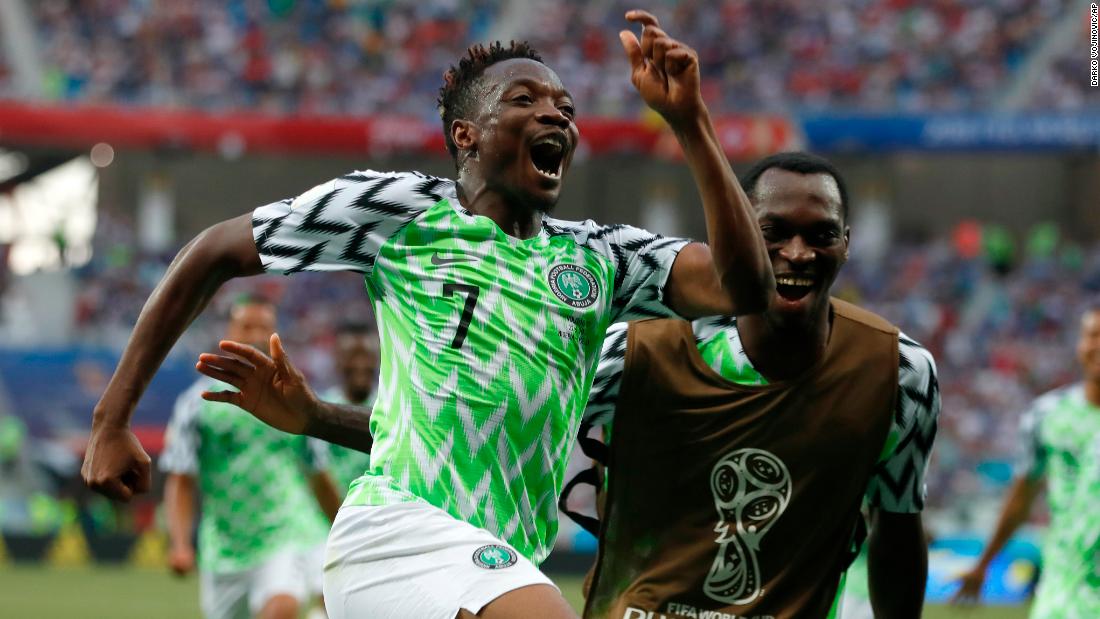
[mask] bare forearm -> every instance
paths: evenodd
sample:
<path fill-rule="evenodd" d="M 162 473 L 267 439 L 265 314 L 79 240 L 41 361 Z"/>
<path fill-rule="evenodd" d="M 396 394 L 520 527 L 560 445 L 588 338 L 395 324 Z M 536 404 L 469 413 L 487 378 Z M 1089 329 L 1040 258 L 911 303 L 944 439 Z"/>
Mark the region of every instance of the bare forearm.
<path fill-rule="evenodd" d="M 144 306 L 116 369 L 93 414 L 93 427 L 127 425 L 138 401 L 166 356 L 185 329 L 201 312 L 222 284 L 233 277 L 253 274 L 260 271 L 259 257 L 248 256 L 248 249 L 240 250 L 240 234 L 251 238 L 247 220 L 243 217 L 217 224 L 205 231 L 180 251 Z M 225 251 L 225 247 L 234 245 L 233 251 Z"/>
<path fill-rule="evenodd" d="M 986 569 L 993 559 L 1001 550 L 1018 528 L 1027 521 L 1033 501 L 1038 492 L 1039 486 L 1038 482 L 1019 477 L 1013 484 L 1005 503 L 992 536 L 986 545 L 979 559 L 978 564 L 982 570 Z"/>
<path fill-rule="evenodd" d="M 194 513 L 195 508 L 194 491 L 194 481 L 189 477 L 182 475 L 170 475 L 165 484 L 165 499 L 166 517 L 170 542 L 173 547 L 190 547 L 192 543 L 192 533 L 194 529 Z"/>
<path fill-rule="evenodd" d="M 881 513 L 875 515 L 868 541 L 868 574 L 870 597 L 875 616 L 884 619 L 918 619 L 921 615 L 927 576 L 927 548 L 919 514 L 897 514 Z"/>
<path fill-rule="evenodd" d="M 369 453 L 373 444 L 373 438 L 370 432 L 370 409 L 355 406 L 318 401 L 310 412 L 303 434 L 363 452 Z"/>
<path fill-rule="evenodd" d="M 319 505 L 330 521 L 334 521 L 342 501 L 342 494 L 340 493 L 330 475 L 323 471 L 315 474 L 311 479 L 310 484 L 316 499 Z"/>
<path fill-rule="evenodd" d="M 708 239 L 719 281 L 733 304 L 733 313 L 740 314 L 763 311 L 776 287 L 767 253 L 751 203 L 735 176 L 724 154 L 708 113 L 704 109 L 693 121 L 674 128 L 699 192 L 703 204 L 708 234 Z"/>

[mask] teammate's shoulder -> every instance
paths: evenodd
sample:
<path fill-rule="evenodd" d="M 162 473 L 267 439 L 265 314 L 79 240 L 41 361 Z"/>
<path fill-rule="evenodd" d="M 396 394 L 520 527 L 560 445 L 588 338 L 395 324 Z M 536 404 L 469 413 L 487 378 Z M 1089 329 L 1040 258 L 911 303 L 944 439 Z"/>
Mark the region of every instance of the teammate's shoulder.
<path fill-rule="evenodd" d="M 843 300 L 833 297 L 831 300 L 833 309 L 836 316 L 844 318 L 856 323 L 878 331 L 894 334 L 900 332 L 897 327 L 884 318 L 868 310 Z"/>
<path fill-rule="evenodd" d="M 627 250 L 638 249 L 664 237 L 637 227 L 625 224 L 600 224 L 592 220 L 574 221 L 546 217 L 543 221 L 543 229 L 551 236 L 570 236 L 577 244 L 596 249 L 605 249 L 611 253 L 614 246 Z"/>
<path fill-rule="evenodd" d="M 580 244 L 584 244 L 591 240 L 604 239 L 616 230 L 626 226 L 607 226 L 601 225 L 590 219 L 580 221 L 559 219 L 547 216 L 543 220 L 543 228 L 549 236 L 567 236 L 571 237 Z"/>
<path fill-rule="evenodd" d="M 928 375 L 936 376 L 936 365 L 933 355 L 920 343 L 899 330 L 898 334 L 900 379 L 904 382 L 907 376 L 913 376 L 920 377 L 922 385 Z"/>
<path fill-rule="evenodd" d="M 1083 388 L 1081 383 L 1074 383 L 1050 390 L 1038 396 L 1033 402 L 1032 407 L 1032 411 L 1040 414 L 1048 412 L 1057 408 L 1067 400 L 1075 397 L 1082 392 Z"/>
<path fill-rule="evenodd" d="M 708 316 L 691 321 L 692 329 L 696 336 L 708 337 L 716 332 L 736 328 L 737 320 L 737 316 Z"/>
<path fill-rule="evenodd" d="M 415 171 L 382 171 L 367 169 L 354 171 L 339 177 L 338 181 L 354 185 L 364 185 L 370 191 L 374 191 L 379 199 L 399 195 L 422 199 L 425 203 L 434 204 L 442 200 L 456 198 L 456 183 L 452 179 L 434 176 Z"/>
<path fill-rule="evenodd" d="M 176 401 L 177 408 L 181 409 L 198 409 L 206 401 L 202 399 L 202 392 L 213 389 L 217 390 L 222 383 L 214 379 L 205 376 L 201 376 L 178 395 Z"/>

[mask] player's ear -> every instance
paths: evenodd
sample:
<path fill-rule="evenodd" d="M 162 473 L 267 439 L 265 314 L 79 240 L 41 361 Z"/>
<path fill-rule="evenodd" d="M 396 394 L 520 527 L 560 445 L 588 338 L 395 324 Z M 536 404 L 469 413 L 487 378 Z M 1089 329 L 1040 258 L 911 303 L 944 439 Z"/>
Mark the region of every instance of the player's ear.
<path fill-rule="evenodd" d="M 460 151 L 469 151 L 475 158 L 477 154 L 477 145 L 479 134 L 477 127 L 473 122 L 462 119 L 456 119 L 452 121 L 450 129 L 453 142 Z"/>
<path fill-rule="evenodd" d="M 850 239 L 850 227 L 846 226 L 845 225 L 843 239 L 844 237 L 844 260 L 847 261 L 849 257 Z"/>

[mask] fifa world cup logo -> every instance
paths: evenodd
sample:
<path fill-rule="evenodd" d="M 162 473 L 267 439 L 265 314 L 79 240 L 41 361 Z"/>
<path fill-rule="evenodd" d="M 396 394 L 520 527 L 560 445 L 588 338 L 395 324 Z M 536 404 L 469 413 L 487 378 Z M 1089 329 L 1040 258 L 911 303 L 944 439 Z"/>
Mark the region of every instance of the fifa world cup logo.
<path fill-rule="evenodd" d="M 711 484 L 719 519 L 715 529 L 719 550 L 708 574 L 704 587 L 705 594 L 712 599 L 728 604 L 747 604 L 758 598 L 761 592 L 761 577 L 757 557 L 762 539 L 785 510 L 791 496 L 791 481 L 788 469 L 778 457 L 766 451 L 753 448 L 744 448 L 732 452 L 720 460 L 712 470 Z"/>

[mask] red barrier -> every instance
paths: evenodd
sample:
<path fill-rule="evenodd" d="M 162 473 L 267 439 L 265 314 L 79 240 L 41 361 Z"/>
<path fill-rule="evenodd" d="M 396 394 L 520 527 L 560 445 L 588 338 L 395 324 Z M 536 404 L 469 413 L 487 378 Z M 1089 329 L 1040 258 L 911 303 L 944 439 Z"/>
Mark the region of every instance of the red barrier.
<path fill-rule="evenodd" d="M 247 113 L 217 114 L 194 111 L 136 108 L 81 106 L 77 107 L 30 105 L 22 102 L 0 101 L 0 144 L 84 148 L 103 141 L 117 148 L 212 151 L 234 156 L 244 153 L 334 153 L 379 156 L 398 153 L 446 156 L 440 125 L 417 117 L 389 116 L 364 118 L 344 117 L 280 117 Z M 627 153 L 674 158 L 679 156 L 679 149 L 667 128 L 659 121 L 593 118 L 580 121 L 583 149 L 592 154 Z M 784 149 L 797 148 L 802 142 L 789 119 L 777 116 L 738 116 L 717 118 L 715 123 L 728 157 L 736 159 L 750 158 Z"/>

